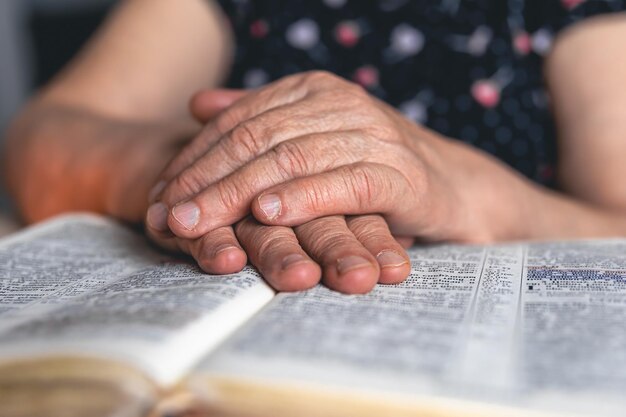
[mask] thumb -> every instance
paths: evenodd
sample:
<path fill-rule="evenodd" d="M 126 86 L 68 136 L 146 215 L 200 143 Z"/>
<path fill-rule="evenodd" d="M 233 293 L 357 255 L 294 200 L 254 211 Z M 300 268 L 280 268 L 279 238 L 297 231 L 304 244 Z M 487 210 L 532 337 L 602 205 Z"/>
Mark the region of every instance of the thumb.
<path fill-rule="evenodd" d="M 189 108 L 192 115 L 201 123 L 206 123 L 224 109 L 228 107 L 248 93 L 248 90 L 224 89 L 207 89 L 205 90 L 201 90 L 192 96 L 189 103 Z"/>

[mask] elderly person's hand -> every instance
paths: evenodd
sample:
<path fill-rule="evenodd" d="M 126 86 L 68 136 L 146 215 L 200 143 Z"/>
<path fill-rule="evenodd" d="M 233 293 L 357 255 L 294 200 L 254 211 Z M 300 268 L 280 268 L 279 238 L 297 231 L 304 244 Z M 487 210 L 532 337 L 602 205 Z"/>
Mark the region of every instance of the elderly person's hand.
<path fill-rule="evenodd" d="M 409 273 L 410 265 L 403 248 L 411 245 L 414 239 L 407 237 L 392 237 L 384 220 L 378 215 L 348 216 L 331 216 L 314 220 L 296 228 L 263 225 L 251 218 L 244 219 L 236 225 L 235 231 L 229 226 L 219 228 L 197 239 L 181 239 L 168 233 L 156 232 L 156 239 L 161 245 L 172 250 L 181 250 L 194 256 L 202 268 L 210 273 L 227 273 L 239 271 L 246 264 L 246 254 L 239 245 L 240 240 L 252 261 L 261 271 L 271 285 L 280 290 L 301 290 L 317 284 L 321 277 L 321 270 L 318 264 L 308 256 L 307 251 L 320 263 L 327 266 L 324 279 L 325 284 L 340 291 L 356 293 L 369 291 L 376 283 L 395 283 L 404 280 Z M 236 90 L 209 90 L 198 93 L 191 103 L 190 110 L 197 120 L 206 124 L 227 107 L 248 93 Z M 148 227 L 148 232 L 155 234 L 154 230 Z"/>
<path fill-rule="evenodd" d="M 406 255 L 400 253 L 380 215 L 385 219 L 394 235 L 418 237 L 423 240 L 487 241 L 503 236 L 514 237 L 518 210 L 494 209 L 498 205 L 521 198 L 524 180 L 491 158 L 454 141 L 450 141 L 412 123 L 390 107 L 370 96 L 358 86 L 322 71 L 288 77 L 243 97 L 217 116 L 169 165 L 153 193 L 153 204 L 148 211 L 147 224 L 153 237 L 165 245 L 167 240 L 206 239 L 215 247 L 233 248 L 236 241 L 227 227 L 253 214 L 237 226 L 237 235 L 254 262 L 266 274 L 294 253 L 298 240 L 303 248 L 296 252 L 306 261 L 305 251 L 322 266 L 330 286 L 348 292 L 367 291 L 375 281 L 371 279 L 354 283 L 341 279 L 342 262 L 349 264 L 348 271 L 370 267 L 378 254 L 390 254 L 390 265 L 400 265 Z M 254 231 L 263 229 L 263 225 L 283 226 L 281 238 L 264 240 Z M 370 217 L 348 218 L 346 225 L 341 215 L 366 215 Z M 196 103 L 196 113 L 202 113 L 202 104 Z M 284 226 L 295 226 L 295 234 Z"/>

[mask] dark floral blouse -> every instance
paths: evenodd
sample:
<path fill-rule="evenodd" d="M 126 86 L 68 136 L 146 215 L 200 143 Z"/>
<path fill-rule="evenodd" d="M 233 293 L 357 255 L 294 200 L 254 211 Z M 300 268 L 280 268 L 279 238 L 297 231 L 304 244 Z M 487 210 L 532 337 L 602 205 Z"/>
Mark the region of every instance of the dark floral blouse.
<path fill-rule="evenodd" d="M 277 0 L 218 0 L 233 26 L 237 41 L 237 52 L 229 83 L 231 87 L 256 87 L 290 74 L 313 69 L 324 69 L 359 83 L 372 94 L 394 106 L 411 119 L 445 135 L 466 142 L 494 155 L 531 179 L 549 186 L 554 186 L 554 168 L 556 161 L 555 130 L 543 81 L 542 65 L 557 33 L 569 25 L 592 15 L 625 10 L 626 0 Z"/>

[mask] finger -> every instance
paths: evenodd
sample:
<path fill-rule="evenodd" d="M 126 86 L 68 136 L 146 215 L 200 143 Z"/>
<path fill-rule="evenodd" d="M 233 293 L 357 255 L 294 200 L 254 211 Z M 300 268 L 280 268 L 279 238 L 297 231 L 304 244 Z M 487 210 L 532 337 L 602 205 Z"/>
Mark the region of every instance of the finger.
<path fill-rule="evenodd" d="M 170 230 L 179 237 L 193 238 L 221 226 L 235 223 L 249 213 L 250 205 L 258 194 L 275 185 L 300 177 L 319 173 L 338 166 L 358 161 L 366 156 L 365 151 L 362 156 L 358 149 L 366 149 L 363 138 L 355 132 L 339 132 L 335 133 L 314 134 L 281 143 L 269 152 L 250 162 L 231 175 L 209 186 L 188 200 L 179 201 L 186 189 L 202 180 L 194 179 L 201 174 L 189 175 L 182 173 L 163 194 L 160 203 L 171 208 L 167 223 L 159 223 L 160 230 Z M 164 208 L 154 209 L 150 207 L 149 216 L 154 210 L 160 214 Z M 153 223 L 162 222 L 163 218 L 148 220 Z M 349 148 L 357 150 L 349 153 Z"/>
<path fill-rule="evenodd" d="M 227 274 L 239 272 L 244 268 L 247 262 L 247 258 L 246 254 L 240 245 L 232 227 L 223 227 L 212 231 L 195 240 L 180 239 L 179 242 L 188 242 L 189 252 L 204 271 L 211 274 Z"/>
<path fill-rule="evenodd" d="M 177 237 L 170 233 L 167 235 L 164 233 L 159 232 L 155 232 L 146 227 L 146 233 L 151 242 L 155 244 L 162 249 L 168 252 L 175 253 L 179 253 L 181 252 L 189 254 L 189 250 L 185 250 L 179 245 L 178 241 L 183 239 Z"/>
<path fill-rule="evenodd" d="M 250 90 L 226 89 L 208 89 L 197 92 L 191 99 L 189 103 L 189 110 L 196 120 L 202 123 L 206 123 L 217 116 L 220 112 L 229 107 L 234 103 L 248 94 Z"/>
<path fill-rule="evenodd" d="M 189 147 L 182 152 L 194 152 L 194 161 L 185 160 L 184 155 L 177 158 L 162 176 L 164 180 L 162 188 L 154 193 L 158 200 L 179 201 L 197 193 L 207 186 L 235 171 L 256 156 L 264 153 L 278 143 L 293 138 L 295 127 L 284 124 L 279 126 L 280 122 L 285 119 L 285 109 L 281 106 L 242 122 L 221 137 L 217 136 L 209 143 L 201 144 L 204 155 L 195 155 L 195 151 Z M 207 129 L 215 132 L 222 129 L 209 125 Z M 306 132 L 304 124 L 301 131 Z"/>
<path fill-rule="evenodd" d="M 236 224 L 236 233 L 238 237 L 249 256 L 252 264 L 256 266 L 271 286 L 279 291 L 296 291 L 310 288 L 318 283 L 321 277 L 321 268 L 304 251 L 300 245 L 292 229 L 286 227 L 262 225 L 252 218 L 247 218 Z"/>
<path fill-rule="evenodd" d="M 245 121 L 278 106 L 285 105 L 301 100 L 306 94 L 306 90 L 296 76 L 284 78 L 269 85 L 262 89 L 251 92 L 238 100 L 225 110 L 211 123 L 207 124 L 200 134 L 175 157 L 162 172 L 159 180 L 150 194 L 155 202 L 158 198 L 159 189 L 163 189 L 166 183 L 207 151 L 213 144 L 240 124 Z"/>
<path fill-rule="evenodd" d="M 378 263 L 374 257 L 357 239 L 347 226 L 345 219 L 341 216 L 332 216 L 314 220 L 295 228 L 296 235 L 303 249 L 317 262 L 322 266 L 324 284 L 330 288 L 344 293 L 357 294 L 367 293 L 374 287 L 378 280 L 379 274 L 379 268 Z"/>
<path fill-rule="evenodd" d="M 315 94 L 315 84 L 325 84 L 328 77 L 315 73 L 304 76 L 287 77 L 263 89 L 247 94 L 219 115 L 214 122 L 207 125 L 203 132 L 172 161 L 161 176 L 162 180 L 151 195 L 158 197 L 165 184 L 163 182 L 171 180 L 185 170 L 186 182 L 178 178 L 176 180 L 187 185 L 183 189 L 184 197 L 188 197 L 207 185 L 224 177 L 283 141 L 308 134 L 334 131 L 349 130 L 362 124 L 364 119 L 358 113 L 359 109 L 355 109 L 351 118 L 346 118 L 341 110 L 346 106 L 345 100 L 338 101 L 335 97 Z M 307 99 L 315 97 L 314 105 Z"/>
<path fill-rule="evenodd" d="M 162 227 L 163 223 L 167 222 L 168 210 L 166 206 L 161 203 L 150 205 L 146 215 L 145 227 L 146 233 L 151 240 L 164 249 L 174 252 L 181 250 L 177 242 L 177 237 L 168 229 Z"/>
<path fill-rule="evenodd" d="M 240 271 L 246 265 L 246 255 L 241 248 L 231 227 L 225 227 L 219 228 L 195 240 L 179 239 L 168 231 L 163 231 L 154 227 L 154 221 L 160 222 L 163 216 L 167 216 L 167 210 L 162 204 L 151 206 L 146 225 L 146 231 L 151 240 L 166 250 L 173 252 L 182 252 L 192 255 L 202 269 L 209 273 L 222 274 L 232 273 Z"/>
<path fill-rule="evenodd" d="M 339 214 L 391 214 L 399 208 L 401 202 L 397 201 L 397 196 L 406 196 L 419 197 L 410 187 L 404 177 L 395 169 L 384 165 L 372 163 L 358 163 L 340 167 L 333 170 L 283 183 L 268 189 L 252 202 L 251 210 L 255 218 L 264 224 L 295 226 L 320 217 Z M 178 232 L 172 229 L 175 234 Z"/>
<path fill-rule="evenodd" d="M 204 235 L 197 239 L 185 239 L 179 238 L 168 232 L 163 232 L 157 231 L 147 226 L 146 231 L 150 239 L 160 247 L 170 252 L 182 252 L 191 255 L 205 272 L 213 274 L 225 274 L 240 272 L 247 263 L 247 257 L 234 234 L 232 227 L 225 227 L 219 228 Z"/>
<path fill-rule="evenodd" d="M 403 248 L 392 235 L 384 219 L 378 215 L 363 215 L 361 216 L 351 216 L 346 219 L 348 227 L 353 234 L 370 253 L 375 256 L 380 268 L 379 283 L 392 284 L 404 281 L 408 276 L 410 272 L 410 260 Z"/>
<path fill-rule="evenodd" d="M 239 124 L 213 145 L 209 151 L 177 174 L 159 196 L 161 200 L 167 200 L 170 205 L 187 198 L 242 167 L 247 163 L 264 154 L 287 141 L 332 131 L 329 137 L 315 137 L 316 144 L 322 140 L 337 142 L 345 139 L 341 136 L 356 135 L 352 133 L 337 133 L 346 123 L 344 118 L 330 106 L 321 111 L 313 109 L 307 100 L 274 108 Z M 301 155 L 285 154 L 280 152 L 280 156 L 287 156 L 286 161 L 277 160 L 278 163 L 305 163 L 304 159 L 292 160 Z M 335 159 L 334 148 L 323 154 Z M 356 149 L 367 149 L 362 144 Z M 319 123 L 320 118 L 326 120 L 324 124 Z M 319 159 L 319 154 L 315 154 L 313 159 Z M 317 149 L 318 153 L 325 150 Z M 291 167 L 285 167 L 288 171 Z"/>

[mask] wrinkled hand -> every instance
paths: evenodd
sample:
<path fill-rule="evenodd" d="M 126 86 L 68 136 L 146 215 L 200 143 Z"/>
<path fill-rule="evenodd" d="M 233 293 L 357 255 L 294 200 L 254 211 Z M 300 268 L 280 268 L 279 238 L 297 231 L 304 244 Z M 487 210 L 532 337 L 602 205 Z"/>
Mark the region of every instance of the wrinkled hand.
<path fill-rule="evenodd" d="M 246 255 L 239 245 L 240 241 L 251 260 L 274 287 L 280 290 L 302 290 L 320 282 L 321 271 L 317 263 L 326 265 L 324 279 L 326 285 L 343 292 L 355 293 L 368 292 L 375 283 L 396 283 L 406 278 L 410 268 L 408 260 L 401 245 L 408 248 L 414 239 L 403 237 L 393 239 L 385 222 L 379 215 L 365 216 L 353 216 L 346 219 L 342 216 L 332 216 L 315 220 L 296 228 L 262 225 L 250 217 L 237 224 L 234 231 L 231 227 L 221 227 L 197 239 L 181 239 L 148 226 L 148 231 L 157 242 L 168 248 L 182 250 L 193 255 L 203 269 L 211 273 L 226 273 L 239 271 L 246 264 Z M 242 91 L 226 90 L 209 90 L 199 93 L 191 102 L 190 112 L 201 122 L 207 123 L 217 114 L 247 93 Z M 157 186 L 152 194 L 159 192 L 162 186 Z"/>
<path fill-rule="evenodd" d="M 473 179 L 490 175 L 496 164 L 483 155 L 478 156 L 410 122 L 390 107 L 368 95 L 361 88 L 337 77 L 322 72 L 314 72 L 288 77 L 243 97 L 219 115 L 167 168 L 155 192 L 157 203 L 150 208 L 147 221 L 154 233 L 170 231 L 179 238 L 196 239 L 213 234 L 251 214 L 264 225 L 302 227 L 330 216 L 343 215 L 381 214 L 395 235 L 416 236 L 426 240 L 490 240 L 488 219 L 478 218 L 476 208 L 466 196 L 476 194 L 471 185 Z M 338 277 L 337 262 L 329 264 L 313 248 L 305 247 L 306 251 L 322 264 L 325 275 Z M 312 236 L 312 242 L 324 240 L 328 234 L 326 230 L 321 230 Z M 389 253 L 398 253 L 391 246 Z"/>

